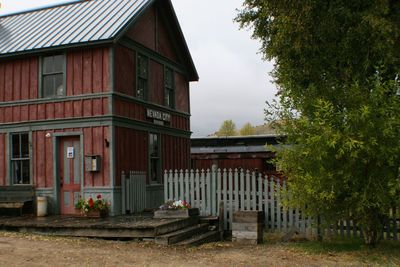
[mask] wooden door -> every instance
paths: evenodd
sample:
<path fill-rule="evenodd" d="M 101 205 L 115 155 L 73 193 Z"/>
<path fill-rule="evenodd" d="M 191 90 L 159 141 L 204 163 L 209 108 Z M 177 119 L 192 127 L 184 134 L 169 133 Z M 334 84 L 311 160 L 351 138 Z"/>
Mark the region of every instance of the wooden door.
<path fill-rule="evenodd" d="M 60 185 L 60 208 L 61 214 L 69 215 L 78 214 L 80 211 L 75 209 L 75 205 L 79 198 L 81 194 L 81 172 L 82 164 L 80 142 L 80 137 L 66 137 L 60 139 L 59 146 L 58 169 L 59 174 L 58 174 Z"/>

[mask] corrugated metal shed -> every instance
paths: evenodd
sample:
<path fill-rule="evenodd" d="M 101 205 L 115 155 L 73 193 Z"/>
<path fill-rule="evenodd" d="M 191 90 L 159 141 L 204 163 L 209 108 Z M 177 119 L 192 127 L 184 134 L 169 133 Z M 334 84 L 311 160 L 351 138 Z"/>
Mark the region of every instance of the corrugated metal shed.
<path fill-rule="evenodd" d="M 135 19 L 153 0 L 92 0 L 90 1 L 82 1 L 36 10 L 0 17 L 0 56 L 4 55 L 21 53 L 33 50 L 38 50 L 55 47 L 69 46 L 84 43 L 93 43 L 109 41 L 115 39 L 123 29 L 127 25 Z"/>

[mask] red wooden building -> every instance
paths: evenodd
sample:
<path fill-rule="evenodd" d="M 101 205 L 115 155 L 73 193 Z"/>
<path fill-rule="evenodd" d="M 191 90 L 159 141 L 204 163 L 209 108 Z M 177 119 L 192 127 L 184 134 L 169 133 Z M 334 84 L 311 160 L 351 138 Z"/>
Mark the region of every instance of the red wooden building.
<path fill-rule="evenodd" d="M 148 186 L 162 183 L 162 169 L 188 168 L 190 163 L 190 121 L 189 82 L 198 80 L 198 76 L 170 0 L 91 0 L 76 2 L 0 17 L 0 185 L 33 185 L 38 196 L 48 196 L 51 212 L 57 214 L 75 214 L 74 204 L 80 196 L 88 197 L 101 194 L 112 202 L 112 214 L 121 213 L 121 172 L 133 170 L 146 172 Z"/>
<path fill-rule="evenodd" d="M 271 161 L 276 154 L 266 145 L 277 146 L 278 144 L 279 137 L 275 135 L 260 135 L 258 136 L 240 136 L 218 137 L 192 138 L 191 143 L 191 164 L 193 169 L 211 169 L 212 165 L 216 165 L 219 169 L 242 169 L 260 172 L 266 175 L 278 175 L 275 165 Z"/>

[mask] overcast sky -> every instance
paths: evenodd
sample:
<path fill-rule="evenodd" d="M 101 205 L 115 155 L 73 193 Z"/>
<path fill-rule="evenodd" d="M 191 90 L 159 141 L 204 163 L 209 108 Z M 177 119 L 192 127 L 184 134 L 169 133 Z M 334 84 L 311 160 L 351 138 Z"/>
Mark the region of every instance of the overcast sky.
<path fill-rule="evenodd" d="M 276 87 L 270 82 L 271 78 L 268 74 L 272 69 L 272 63 L 262 61 L 258 51 L 260 44 L 250 38 L 250 32 L 245 30 L 239 30 L 239 26 L 233 20 L 237 13 L 236 9 L 240 8 L 243 0 L 172 0 L 180 23 L 200 77 L 200 81 L 191 85 L 191 125 L 194 136 L 205 136 L 216 131 L 224 120 L 231 119 L 235 122 L 238 128 L 247 122 L 256 125 L 264 124 L 264 115 L 265 101 L 273 98 L 276 93 Z M 0 15 L 71 1 L 53 0 L 0 0 L 1 6 Z"/>

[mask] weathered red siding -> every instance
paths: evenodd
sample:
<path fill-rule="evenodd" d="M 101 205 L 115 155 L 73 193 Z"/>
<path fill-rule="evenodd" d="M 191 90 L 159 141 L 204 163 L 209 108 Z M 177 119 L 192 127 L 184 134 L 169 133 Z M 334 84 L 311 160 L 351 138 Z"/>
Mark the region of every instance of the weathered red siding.
<path fill-rule="evenodd" d="M 110 163 L 109 165 L 110 157 L 110 153 L 109 148 L 106 143 L 110 141 L 109 136 L 109 127 L 92 127 L 90 128 L 84 128 L 83 131 L 84 133 L 85 155 L 100 155 L 101 159 L 101 172 L 85 172 L 85 187 L 93 187 L 110 186 Z"/>
<path fill-rule="evenodd" d="M 5 61 L 0 62 L 0 102 L 9 101 L 16 101 L 21 100 L 34 99 L 38 97 L 38 59 L 34 57 L 29 58 Z"/>
<path fill-rule="evenodd" d="M 4 134 L 0 134 L 0 186 L 5 185 L 6 185 L 6 159 L 5 154 L 6 148 L 6 144 L 5 139 L 6 141 L 6 135 Z"/>
<path fill-rule="evenodd" d="M 148 134 L 147 132 L 119 127 L 116 127 L 115 133 L 116 147 L 116 186 L 122 185 L 120 180 L 122 171 L 126 172 L 131 171 L 140 171 L 147 172 L 148 166 Z"/>
<path fill-rule="evenodd" d="M 85 187 L 100 186 L 110 186 L 110 169 L 109 160 L 110 154 L 109 149 L 106 145 L 105 139 L 109 140 L 109 136 L 108 127 L 93 127 L 89 128 L 80 128 L 56 130 L 38 131 L 33 132 L 32 136 L 33 150 L 33 160 L 34 186 L 44 188 L 52 187 L 54 182 L 53 167 L 53 143 L 52 138 L 47 138 L 46 133 L 63 132 L 84 132 L 84 155 L 100 155 L 101 159 L 101 171 L 94 173 L 85 172 Z"/>
<path fill-rule="evenodd" d="M 131 39 L 157 52 L 163 56 L 170 59 L 175 62 L 178 62 L 178 58 L 174 44 L 171 39 L 171 35 L 168 30 L 166 22 L 163 16 L 160 15 L 156 7 L 152 7 L 127 31 L 126 35 Z M 142 30 L 146 28 L 146 31 Z"/>
<path fill-rule="evenodd" d="M 54 102 L 48 103 L 11 106 L 0 107 L 0 123 L 26 122 L 27 121 L 45 120 L 56 119 L 71 118 L 90 117 L 110 114 L 109 113 L 108 102 L 108 98 L 104 97 L 97 98 L 80 100 L 74 100 L 59 102 Z"/>
<path fill-rule="evenodd" d="M 115 60 L 116 64 L 115 65 L 115 91 L 131 96 L 135 96 L 136 86 L 136 69 L 135 56 L 135 52 L 129 49 L 119 45 L 117 45 L 115 49 Z"/>
<path fill-rule="evenodd" d="M 162 161 L 163 163 L 162 170 L 181 169 L 188 169 L 190 166 L 190 139 L 186 138 L 178 137 L 171 136 L 163 134 L 161 138 L 162 146 Z"/>
<path fill-rule="evenodd" d="M 176 110 L 188 113 L 190 112 L 189 87 L 189 83 L 185 76 L 181 73 L 175 72 L 175 78 L 176 94 L 175 99 L 176 97 Z"/>
<path fill-rule="evenodd" d="M 109 48 L 103 48 L 90 48 L 75 50 L 73 50 L 67 53 L 67 96 L 94 93 L 99 93 L 109 91 L 109 81 L 110 77 L 109 72 Z"/>
<path fill-rule="evenodd" d="M 155 51 L 156 51 L 156 35 L 155 31 L 156 27 L 156 9 L 153 7 L 147 10 L 129 30 L 128 30 L 126 35 L 137 42 Z"/>
<path fill-rule="evenodd" d="M 162 55 L 176 62 L 178 62 L 178 57 L 173 43 L 171 39 L 171 36 L 167 29 L 166 22 L 163 18 L 163 17 L 159 15 L 157 21 L 157 28 L 158 32 L 157 41 L 157 52 L 158 52 Z"/>

